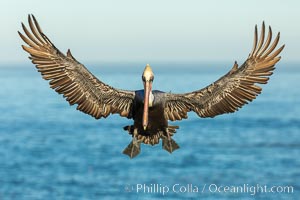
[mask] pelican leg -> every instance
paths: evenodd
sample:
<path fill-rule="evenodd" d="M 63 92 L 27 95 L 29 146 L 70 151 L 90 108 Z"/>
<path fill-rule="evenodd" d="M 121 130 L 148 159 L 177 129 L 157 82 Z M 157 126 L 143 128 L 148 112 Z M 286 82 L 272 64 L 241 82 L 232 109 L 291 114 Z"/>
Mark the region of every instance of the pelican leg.
<path fill-rule="evenodd" d="M 134 129 L 132 142 L 123 150 L 123 154 L 125 154 L 129 156 L 130 158 L 134 158 L 136 156 L 140 153 L 140 149 L 141 141 L 137 139 L 137 134 L 138 136 L 137 129 Z"/>
<path fill-rule="evenodd" d="M 171 153 L 177 149 L 179 149 L 180 148 L 178 144 L 171 138 L 170 133 L 167 127 L 166 131 L 166 135 L 162 134 L 162 145 L 163 149 L 164 149 L 170 153 Z"/>

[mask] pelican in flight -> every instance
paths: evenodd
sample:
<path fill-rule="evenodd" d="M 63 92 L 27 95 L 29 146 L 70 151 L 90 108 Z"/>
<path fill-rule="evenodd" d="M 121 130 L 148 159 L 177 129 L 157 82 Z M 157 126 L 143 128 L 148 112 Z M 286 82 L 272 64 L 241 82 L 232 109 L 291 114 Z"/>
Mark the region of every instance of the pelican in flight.
<path fill-rule="evenodd" d="M 154 74 L 149 64 L 146 65 L 142 75 L 142 80 L 144 89 L 133 91 L 117 89 L 106 84 L 97 78 L 82 64 L 75 59 L 69 49 L 65 55 L 58 49 L 42 31 L 37 21 L 33 15 L 28 15 L 29 30 L 22 22 L 22 27 L 25 34 L 18 32 L 21 38 L 28 45 L 22 45 L 23 49 L 30 54 L 30 59 L 45 80 L 49 80 L 50 87 L 60 94 L 62 94 L 71 105 L 77 104 L 77 109 L 98 119 L 117 113 L 122 117 L 126 117 L 134 121 L 133 125 L 123 127 L 132 137 L 132 141 L 122 152 L 132 158 L 136 156 L 140 153 L 140 147 L 141 143 L 153 145 L 158 144 L 162 139 L 162 148 L 171 153 L 180 147 L 172 138 L 178 126 L 169 125 L 168 121 L 182 120 L 187 118 L 187 113 L 191 111 L 195 112 L 198 116 L 203 118 L 212 117 L 226 113 L 233 113 L 246 104 L 254 99 L 261 93 L 262 88 L 256 84 L 266 84 L 272 74 L 276 64 L 280 59 L 279 53 L 283 50 L 284 45 L 276 49 L 280 36 L 279 32 L 272 44 L 272 31 L 270 27 L 266 39 L 265 36 L 265 26 L 263 22 L 261 29 L 260 37 L 258 40 L 257 26 L 255 26 L 253 48 L 245 62 L 239 67 L 236 61 L 231 70 L 219 79 L 206 87 L 202 89 L 182 94 L 175 94 L 152 89 L 152 84 L 154 80 Z"/>

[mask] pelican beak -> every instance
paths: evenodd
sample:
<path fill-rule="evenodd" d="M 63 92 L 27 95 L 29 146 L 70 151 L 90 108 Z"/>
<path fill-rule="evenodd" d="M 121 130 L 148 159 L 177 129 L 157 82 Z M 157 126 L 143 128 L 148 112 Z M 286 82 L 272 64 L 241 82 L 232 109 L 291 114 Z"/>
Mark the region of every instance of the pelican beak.
<path fill-rule="evenodd" d="M 147 64 L 145 68 L 142 76 L 144 87 L 144 101 L 143 118 L 143 129 L 146 130 L 148 125 L 148 121 L 149 105 L 149 100 L 150 94 L 152 90 L 152 82 L 154 78 L 154 75 L 151 68 L 149 64 Z"/>
<path fill-rule="evenodd" d="M 152 88 L 152 82 L 150 81 L 145 81 L 144 84 L 144 102 L 143 119 L 143 127 L 145 131 L 147 128 L 148 123 L 148 119 L 149 103 L 149 98 L 150 92 Z"/>

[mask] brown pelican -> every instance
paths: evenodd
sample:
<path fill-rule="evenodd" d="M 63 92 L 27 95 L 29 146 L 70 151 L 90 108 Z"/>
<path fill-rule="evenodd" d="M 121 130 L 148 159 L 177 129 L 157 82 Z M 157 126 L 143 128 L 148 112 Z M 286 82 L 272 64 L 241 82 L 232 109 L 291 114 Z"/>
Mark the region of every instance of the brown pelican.
<path fill-rule="evenodd" d="M 265 40 L 265 26 L 263 22 L 260 37 L 258 40 L 257 27 L 255 25 L 253 48 L 246 61 L 240 66 L 235 62 L 231 70 L 217 81 L 202 89 L 187 93 L 181 94 L 166 93 L 158 90 L 152 90 L 152 84 L 154 77 L 151 67 L 147 64 L 142 75 L 144 89 L 136 91 L 121 90 L 112 87 L 104 83 L 98 79 L 83 65 L 74 58 L 69 49 L 65 55 L 54 46 L 54 45 L 42 31 L 34 16 L 28 15 L 28 21 L 31 32 L 21 23 L 26 36 L 18 32 L 20 36 L 28 46 L 21 45 L 23 49 L 30 54 L 30 58 L 44 79 L 50 81 L 50 87 L 60 94 L 62 94 L 71 105 L 77 104 L 77 109 L 98 119 L 102 117 L 106 118 L 111 114 L 119 113 L 120 116 L 130 118 L 134 120 L 134 124 L 123 128 L 132 136 L 132 141 L 123 152 L 132 158 L 140 153 L 140 143 L 155 145 L 162 139 L 162 147 L 170 153 L 179 148 L 178 144 L 171 138 L 179 127 L 169 125 L 168 120 L 172 121 L 186 119 L 188 112 L 193 111 L 200 117 L 206 118 L 226 113 L 231 113 L 236 111 L 244 105 L 253 100 L 263 90 L 256 84 L 266 84 L 275 69 L 274 65 L 280 60 L 279 54 L 284 47 L 284 45 L 275 50 L 279 40 L 279 33 L 271 45 L 272 33 L 270 26 L 267 38 Z"/>

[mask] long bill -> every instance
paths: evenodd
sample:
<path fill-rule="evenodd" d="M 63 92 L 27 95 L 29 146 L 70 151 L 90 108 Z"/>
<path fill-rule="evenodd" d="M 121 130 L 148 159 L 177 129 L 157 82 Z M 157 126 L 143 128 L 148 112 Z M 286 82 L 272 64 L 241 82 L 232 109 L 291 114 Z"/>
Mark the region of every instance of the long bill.
<path fill-rule="evenodd" d="M 150 81 L 145 81 L 144 86 L 144 101 L 143 118 L 143 129 L 146 130 L 148 125 L 148 119 L 149 103 L 149 99 L 150 93 L 152 86 Z"/>

